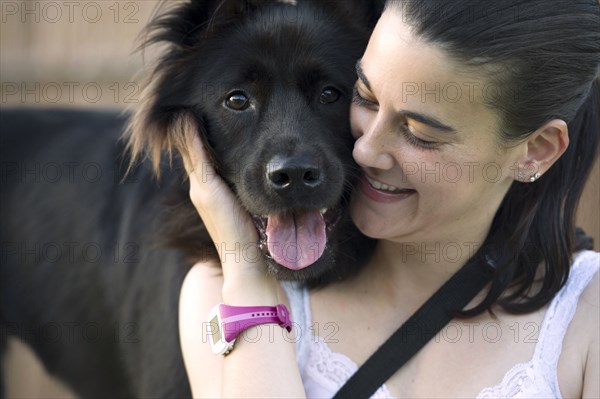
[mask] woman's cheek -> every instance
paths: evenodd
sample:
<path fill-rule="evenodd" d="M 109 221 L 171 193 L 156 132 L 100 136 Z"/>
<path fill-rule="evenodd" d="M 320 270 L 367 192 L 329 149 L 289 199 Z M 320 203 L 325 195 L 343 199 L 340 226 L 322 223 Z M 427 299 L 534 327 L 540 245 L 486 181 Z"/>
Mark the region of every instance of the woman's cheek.
<path fill-rule="evenodd" d="M 352 103 L 350 111 L 350 119 L 352 136 L 357 139 L 363 135 L 368 121 L 368 112 L 365 110 Z"/>

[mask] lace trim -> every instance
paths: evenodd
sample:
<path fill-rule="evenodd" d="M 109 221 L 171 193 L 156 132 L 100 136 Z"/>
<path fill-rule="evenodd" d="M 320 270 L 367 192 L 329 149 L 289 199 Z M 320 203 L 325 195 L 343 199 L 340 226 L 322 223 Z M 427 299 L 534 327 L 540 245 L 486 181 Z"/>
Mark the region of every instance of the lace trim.
<path fill-rule="evenodd" d="M 333 352 L 322 337 L 314 337 L 313 345 L 311 346 L 310 355 L 306 367 L 306 374 L 313 380 L 320 385 L 330 388 L 332 392 L 337 392 L 342 386 L 358 369 L 357 364 L 344 354 Z M 384 383 L 371 397 L 377 399 L 390 398 L 390 392 Z"/>
<path fill-rule="evenodd" d="M 497 398 L 517 398 L 522 397 L 527 398 L 536 397 L 557 398 L 561 397 L 559 393 L 554 393 L 550 388 L 546 389 L 537 382 L 536 376 L 535 365 L 533 361 L 525 363 L 520 363 L 512 367 L 504 376 L 501 383 L 492 387 L 485 388 L 477 395 L 476 399 Z M 540 393 L 540 389 L 544 391 Z"/>

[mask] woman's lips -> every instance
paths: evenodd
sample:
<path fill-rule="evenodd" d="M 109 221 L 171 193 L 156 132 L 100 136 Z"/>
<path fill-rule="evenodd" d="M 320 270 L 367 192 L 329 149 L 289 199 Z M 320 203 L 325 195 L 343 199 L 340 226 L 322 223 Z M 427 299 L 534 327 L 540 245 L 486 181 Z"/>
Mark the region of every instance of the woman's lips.
<path fill-rule="evenodd" d="M 359 184 L 361 190 L 366 196 L 374 201 L 384 203 L 388 203 L 400 201 L 416 193 L 416 191 L 411 189 L 398 189 L 396 188 L 390 191 L 391 186 L 387 186 L 373 179 L 363 175 Z M 374 188 L 376 184 L 378 187 L 387 188 L 386 190 Z"/>

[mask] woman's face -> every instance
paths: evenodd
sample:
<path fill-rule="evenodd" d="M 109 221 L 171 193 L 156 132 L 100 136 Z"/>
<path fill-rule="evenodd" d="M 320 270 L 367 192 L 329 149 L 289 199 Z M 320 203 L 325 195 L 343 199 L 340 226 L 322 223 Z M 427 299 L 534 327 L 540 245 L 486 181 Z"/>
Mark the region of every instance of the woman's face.
<path fill-rule="evenodd" d="M 526 153 L 526 143 L 504 148 L 497 137 L 498 113 L 483 104 L 487 96 L 496 96 L 498 91 L 470 70 L 462 68 L 439 48 L 415 36 L 397 11 L 387 10 L 378 23 L 363 57 L 357 65 L 358 78 L 351 113 L 352 132 L 356 140 L 353 155 L 365 174 L 353 198 L 352 218 L 361 231 L 371 237 L 406 243 L 453 243 L 464 246 L 477 245 L 485 238 L 493 217 L 515 176 L 515 165 Z"/>

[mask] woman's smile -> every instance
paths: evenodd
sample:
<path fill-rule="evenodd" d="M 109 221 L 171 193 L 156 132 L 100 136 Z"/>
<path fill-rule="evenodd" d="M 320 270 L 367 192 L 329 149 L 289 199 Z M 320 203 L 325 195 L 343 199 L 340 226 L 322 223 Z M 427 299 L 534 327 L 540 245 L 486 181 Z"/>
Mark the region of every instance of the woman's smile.
<path fill-rule="evenodd" d="M 376 202 L 387 203 L 400 201 L 409 197 L 416 193 L 415 189 L 405 188 L 399 188 L 379 181 L 365 174 L 361 180 L 360 185 L 361 190 L 367 197 Z"/>

